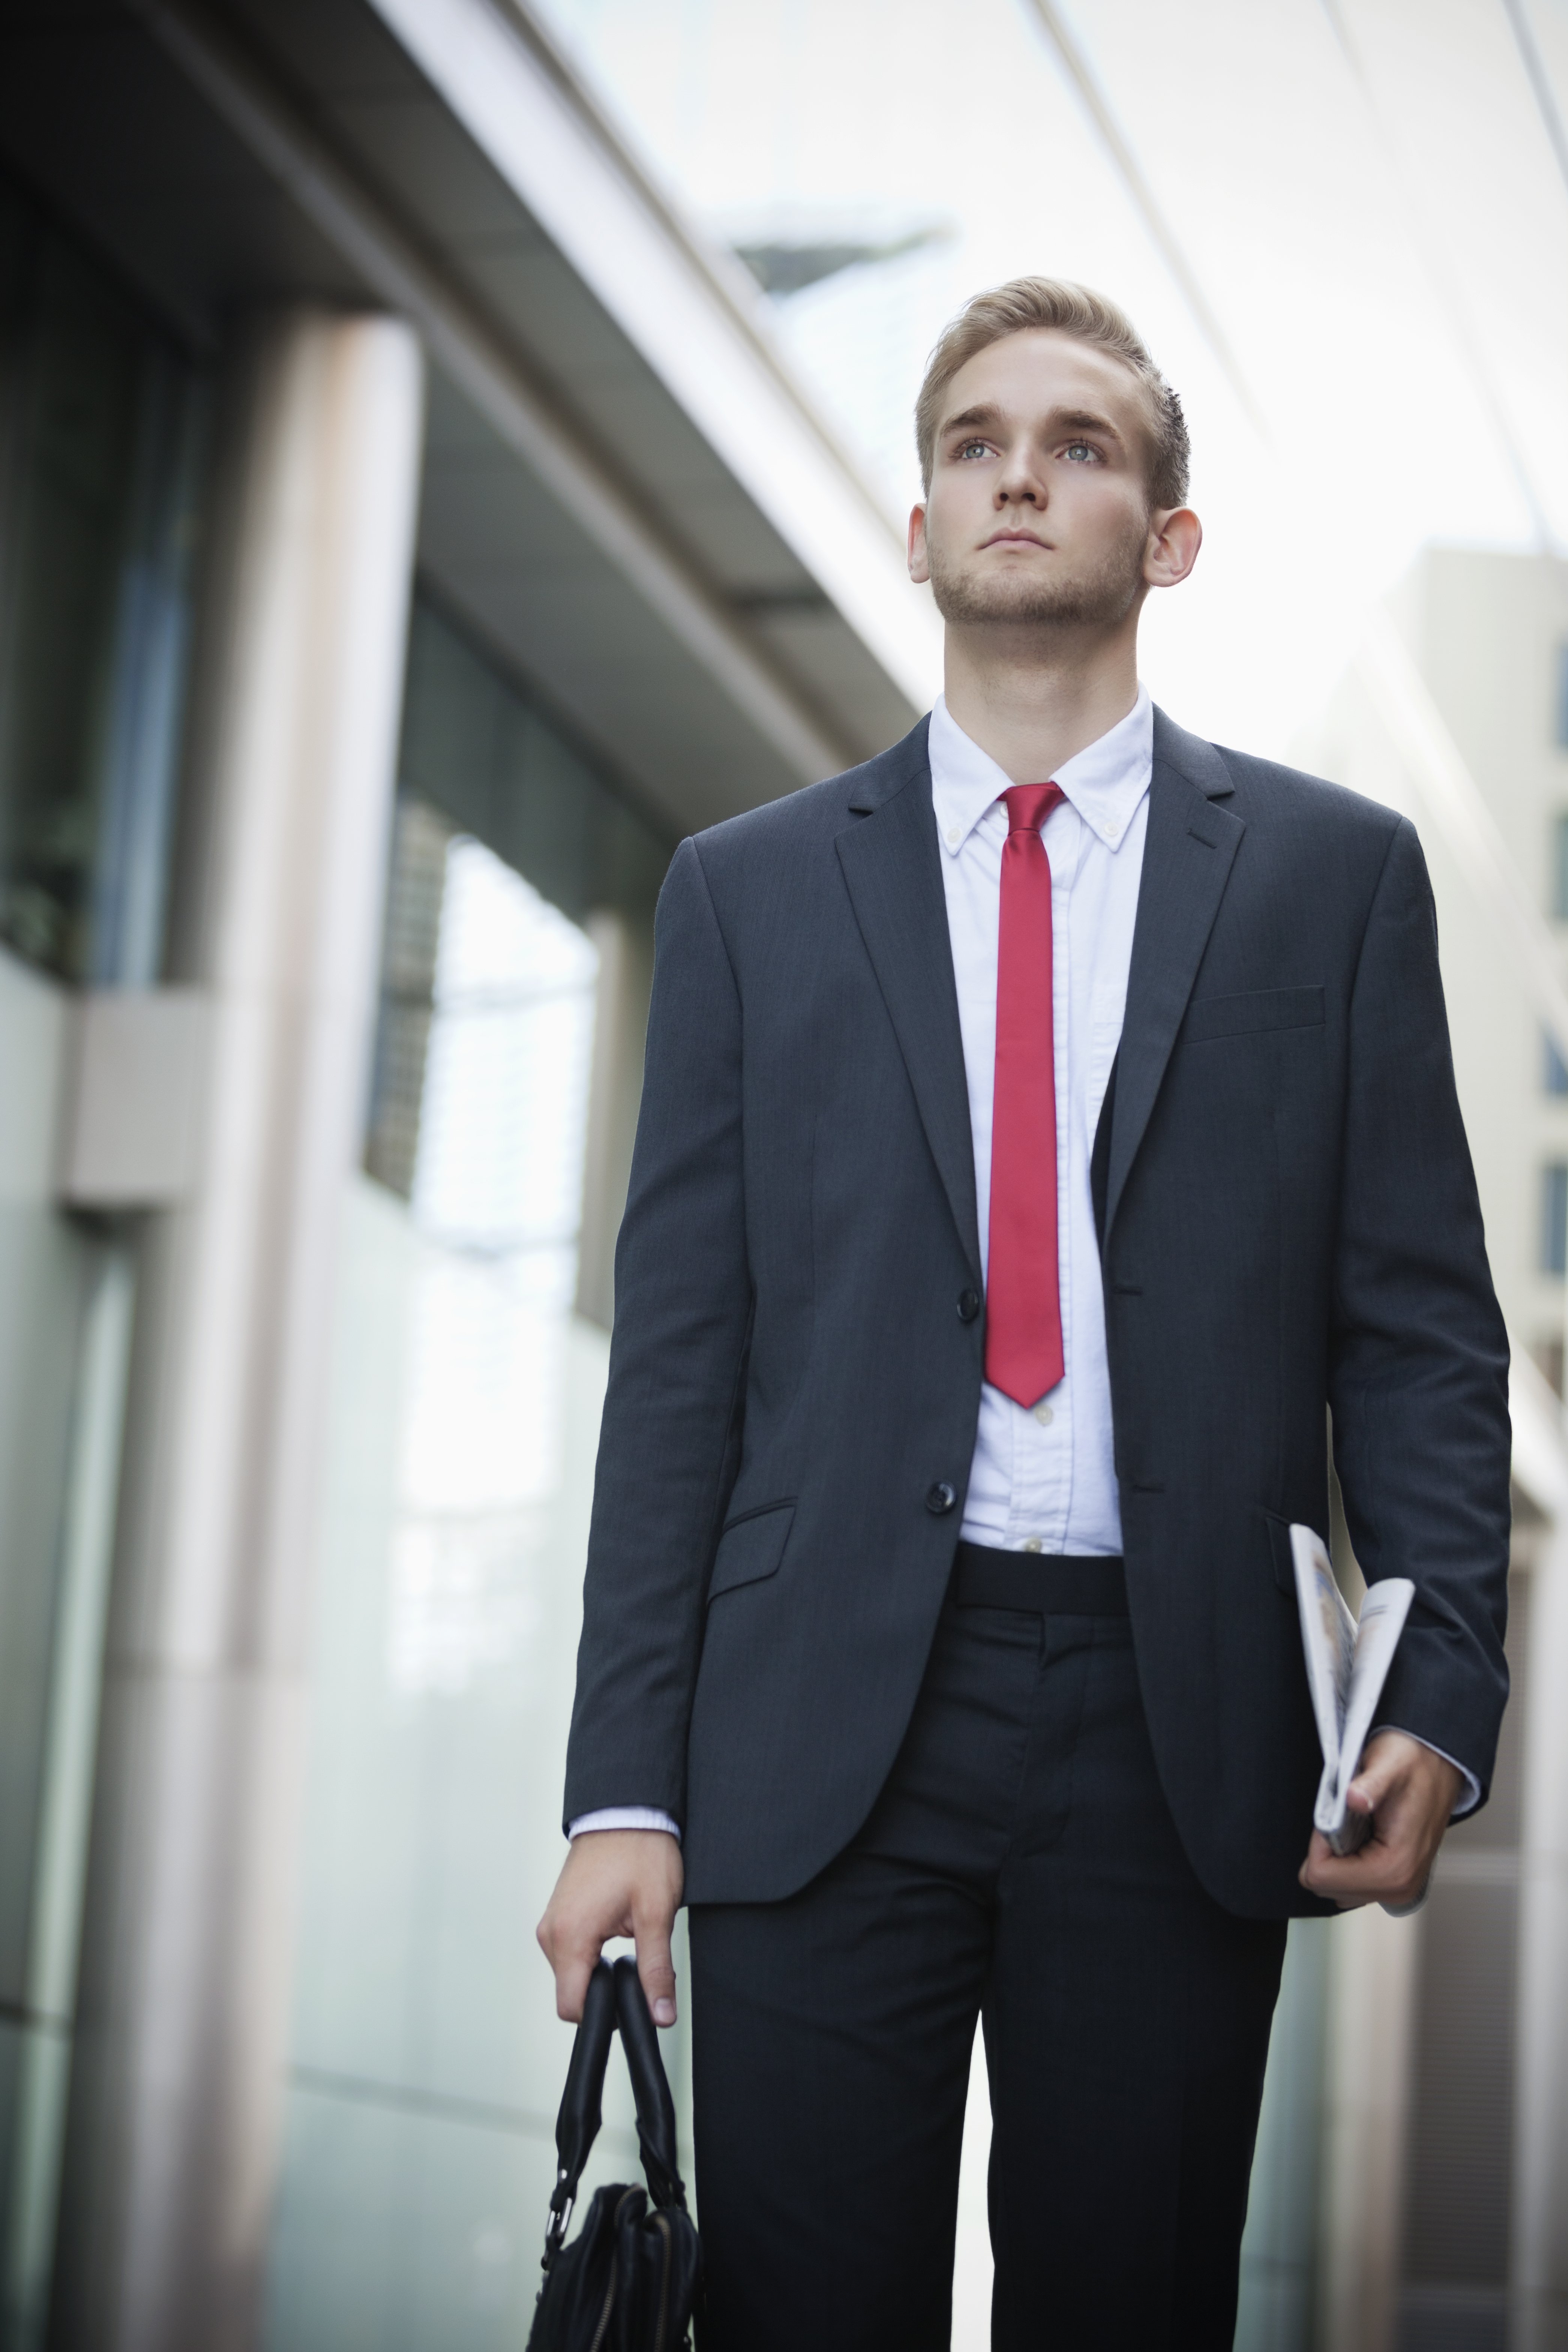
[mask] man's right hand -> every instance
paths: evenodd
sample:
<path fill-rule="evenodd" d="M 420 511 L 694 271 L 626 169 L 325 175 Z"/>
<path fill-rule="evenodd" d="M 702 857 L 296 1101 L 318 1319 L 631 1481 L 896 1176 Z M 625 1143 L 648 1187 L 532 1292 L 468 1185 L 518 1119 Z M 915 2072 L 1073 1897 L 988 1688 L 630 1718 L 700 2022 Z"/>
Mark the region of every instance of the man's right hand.
<path fill-rule="evenodd" d="M 656 2024 L 668 2028 L 676 2019 L 676 1983 L 670 1948 L 673 1925 L 683 1890 L 683 1864 L 679 1841 L 662 1830 L 584 1830 L 574 1839 L 536 1935 L 555 1975 L 558 2016 L 568 2021 L 580 2022 L 591 1974 L 605 1941 L 624 1936 L 635 1938 L 639 1978 Z"/>

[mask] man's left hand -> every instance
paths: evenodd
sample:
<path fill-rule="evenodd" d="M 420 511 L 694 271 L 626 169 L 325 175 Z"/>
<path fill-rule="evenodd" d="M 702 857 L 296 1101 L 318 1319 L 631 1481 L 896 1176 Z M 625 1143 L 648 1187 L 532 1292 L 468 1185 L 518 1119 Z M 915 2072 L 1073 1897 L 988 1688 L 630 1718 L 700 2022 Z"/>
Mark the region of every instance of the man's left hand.
<path fill-rule="evenodd" d="M 1386 1729 L 1369 1741 L 1346 1799 L 1350 1811 L 1373 1816 L 1371 1836 L 1355 1853 L 1336 1857 L 1323 1835 L 1315 1830 L 1299 1877 L 1302 1886 L 1347 1908 L 1381 1901 L 1401 1908 L 1415 1904 L 1424 1893 L 1438 1847 L 1462 1786 L 1462 1777 L 1453 1765 L 1408 1734 Z"/>

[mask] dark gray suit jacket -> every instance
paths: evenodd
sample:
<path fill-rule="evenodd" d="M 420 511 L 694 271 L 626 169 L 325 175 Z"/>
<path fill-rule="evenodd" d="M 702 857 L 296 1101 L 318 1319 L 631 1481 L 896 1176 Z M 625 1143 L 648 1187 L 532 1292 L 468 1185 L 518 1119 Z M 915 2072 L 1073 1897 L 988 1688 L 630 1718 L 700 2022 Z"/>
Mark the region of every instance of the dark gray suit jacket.
<path fill-rule="evenodd" d="M 777 1899 L 802 1886 L 854 1837 L 885 1780 L 910 1717 L 949 1579 L 978 1419 L 984 1327 L 957 1310 L 980 1280 L 976 1199 L 960 1029 L 922 724 L 879 759 L 684 842 L 663 889 L 642 1113 L 617 1261 L 616 1315 L 591 1536 L 565 1814 L 626 1803 L 659 1806 L 683 1823 L 689 1900 Z M 1297 1884 L 1320 1770 L 1285 1532 L 1291 1519 L 1327 1528 L 1326 1402 L 1355 1550 L 1369 1578 L 1407 1574 L 1418 1590 L 1382 1714 L 1489 1778 L 1507 1682 L 1501 1647 L 1510 1527 L 1506 1348 L 1453 1081 L 1429 889 L 1415 834 L 1392 812 L 1342 790 L 1199 740 L 1157 713 L 1147 837 L 1121 1044 L 1096 1159 L 1116 1454 L 1136 1656 L 1161 1777 L 1190 1858 L 1207 1889 L 1234 1912 L 1270 1916 L 1321 1908 Z"/>

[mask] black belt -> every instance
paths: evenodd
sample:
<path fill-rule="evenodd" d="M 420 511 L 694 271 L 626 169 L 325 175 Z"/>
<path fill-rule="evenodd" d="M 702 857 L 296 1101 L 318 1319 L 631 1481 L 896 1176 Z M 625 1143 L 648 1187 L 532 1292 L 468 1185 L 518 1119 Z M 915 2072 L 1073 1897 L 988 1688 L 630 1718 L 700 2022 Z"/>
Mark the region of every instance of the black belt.
<path fill-rule="evenodd" d="M 961 1541 L 957 1547 L 952 1597 L 959 1607 L 994 1607 L 1043 1614 L 1127 1617 L 1130 1613 L 1121 1556 L 1062 1556 L 994 1549 Z"/>

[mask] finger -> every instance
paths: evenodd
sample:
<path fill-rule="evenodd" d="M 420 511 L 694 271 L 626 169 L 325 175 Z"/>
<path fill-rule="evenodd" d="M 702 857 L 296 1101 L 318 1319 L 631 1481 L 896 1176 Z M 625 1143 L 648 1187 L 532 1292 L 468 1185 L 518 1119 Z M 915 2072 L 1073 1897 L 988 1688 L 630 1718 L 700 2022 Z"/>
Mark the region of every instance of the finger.
<path fill-rule="evenodd" d="M 1404 1743 L 1384 1738 L 1373 1742 L 1359 1760 L 1357 1770 L 1347 1791 L 1347 1801 L 1359 1812 L 1371 1812 L 1403 1791 L 1409 1784 L 1411 1766 Z"/>
<path fill-rule="evenodd" d="M 1336 1903 L 1342 1908 L 1361 1907 L 1380 1898 L 1384 1890 L 1379 1882 L 1382 1867 L 1378 1855 L 1371 1846 L 1364 1845 L 1350 1855 L 1337 1855 L 1321 1832 L 1313 1832 L 1307 1859 L 1299 1873 L 1300 1883 L 1310 1891 Z"/>
<path fill-rule="evenodd" d="M 1308 1886 L 1312 1883 L 1310 1874 L 1317 1870 L 1327 1860 L 1331 1859 L 1331 1853 L 1323 1835 L 1314 1828 L 1310 1836 L 1308 1854 L 1299 1872 L 1299 1883 Z"/>
<path fill-rule="evenodd" d="M 633 1924 L 639 1979 L 657 2026 L 669 2027 L 677 2021 L 676 1977 L 671 1956 L 670 1927 L 668 1920 L 644 1919 Z"/>
<path fill-rule="evenodd" d="M 555 1980 L 557 2013 L 564 2021 L 581 2022 L 588 1982 L 604 1940 L 563 1915 L 553 1901 L 542 1917 L 536 1931 L 537 1940 L 552 1968 Z"/>
<path fill-rule="evenodd" d="M 1396 1844 L 1370 1843 L 1351 1855 L 1338 1857 L 1326 1848 L 1321 1857 L 1314 1852 L 1301 1870 L 1300 1882 L 1311 1891 L 1334 1901 L 1342 1908 L 1361 1907 L 1374 1902 L 1406 1905 L 1415 1901 L 1429 1874 L 1432 1857 L 1426 1846 L 1403 1838 Z"/>
<path fill-rule="evenodd" d="M 1382 1889 L 1367 1884 L 1364 1875 L 1339 1875 L 1348 1865 L 1335 1862 L 1326 1866 L 1306 1865 L 1301 1874 L 1301 1882 L 1308 1890 L 1333 1903 L 1342 1910 L 1362 1907 L 1379 1898 Z"/>
<path fill-rule="evenodd" d="M 557 1951 L 552 1959 L 555 1977 L 557 2014 L 563 2021 L 578 2024 L 582 2021 L 588 1986 L 599 1952 L 580 1948 L 570 1952 Z"/>
<path fill-rule="evenodd" d="M 1380 1903 L 1391 1884 L 1404 1880 L 1404 1858 L 1373 1838 L 1352 1853 L 1337 1853 L 1319 1830 L 1314 1830 L 1307 1859 L 1300 1868 L 1300 1881 L 1307 1891 L 1338 1904 L 1340 1910 L 1359 1910 L 1369 1903 Z"/>
<path fill-rule="evenodd" d="M 1380 1760 L 1362 1767 L 1347 1790 L 1347 1802 L 1356 1811 L 1369 1813 L 1388 1803 L 1399 1793 L 1407 1777 L 1399 1762 L 1384 1762 Z"/>

